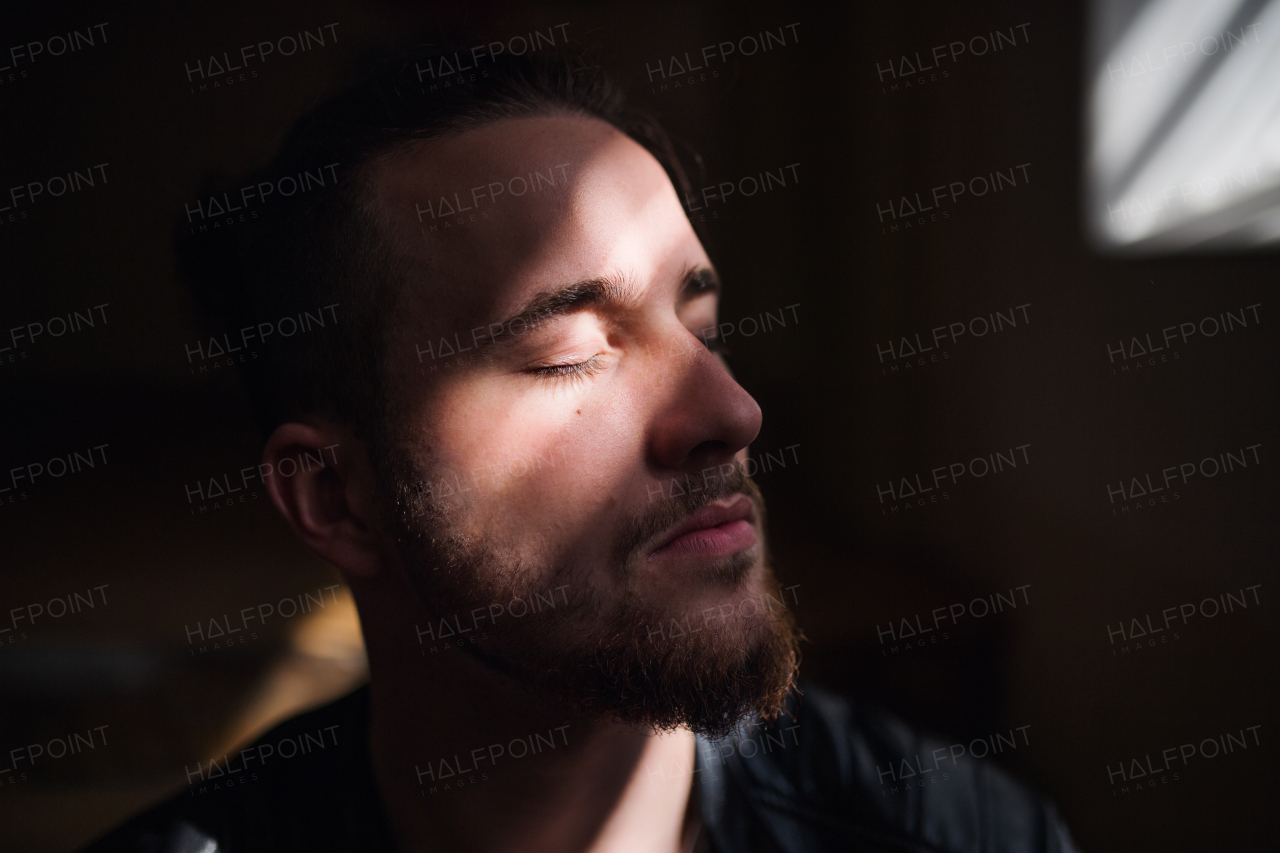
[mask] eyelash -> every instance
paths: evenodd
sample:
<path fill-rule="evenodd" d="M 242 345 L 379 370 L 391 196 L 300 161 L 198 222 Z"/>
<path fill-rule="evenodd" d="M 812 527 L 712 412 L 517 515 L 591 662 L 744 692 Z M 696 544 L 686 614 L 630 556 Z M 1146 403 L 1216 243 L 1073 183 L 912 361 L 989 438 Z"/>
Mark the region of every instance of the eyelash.
<path fill-rule="evenodd" d="M 596 355 L 583 362 L 559 365 L 551 365 L 537 368 L 532 371 L 535 375 L 553 379 L 567 379 L 572 380 L 583 379 L 593 375 L 599 371 L 601 356 Z"/>
<path fill-rule="evenodd" d="M 596 355 L 583 362 L 539 367 L 532 370 L 535 375 L 552 379 L 564 379 L 575 380 L 587 378 L 599 372 L 601 356 Z M 699 342 L 703 344 L 712 353 L 722 357 L 728 355 L 728 350 L 724 343 L 718 338 L 698 338 Z"/>

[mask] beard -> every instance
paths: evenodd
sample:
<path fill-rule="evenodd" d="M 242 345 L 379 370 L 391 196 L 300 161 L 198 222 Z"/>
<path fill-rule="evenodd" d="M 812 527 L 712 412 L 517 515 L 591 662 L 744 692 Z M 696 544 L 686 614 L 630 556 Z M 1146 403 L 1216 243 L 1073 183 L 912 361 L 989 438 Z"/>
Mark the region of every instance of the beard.
<path fill-rule="evenodd" d="M 441 495 L 405 452 L 392 451 L 379 468 L 397 549 L 416 593 L 433 618 L 498 611 L 506 616 L 481 639 L 463 646 L 469 654 L 510 677 L 537 698 L 567 707 L 570 712 L 662 731 L 683 727 L 710 737 L 724 737 L 744 718 L 776 719 L 795 683 L 799 662 L 799 633 L 762 544 L 713 563 L 686 581 L 692 588 L 731 592 L 734 604 L 689 610 L 673 594 L 659 600 L 637 588 L 636 565 L 645 560 L 644 545 L 712 500 L 741 493 L 750 497 L 763 524 L 763 497 L 738 463 L 717 467 L 715 480 L 699 477 L 700 490 L 663 498 L 623 525 L 611 545 L 611 564 L 602 568 L 614 583 L 576 576 L 567 566 L 534 565 L 487 537 L 462 534 L 466 506 Z M 759 562 L 756 592 L 747 591 Z"/>

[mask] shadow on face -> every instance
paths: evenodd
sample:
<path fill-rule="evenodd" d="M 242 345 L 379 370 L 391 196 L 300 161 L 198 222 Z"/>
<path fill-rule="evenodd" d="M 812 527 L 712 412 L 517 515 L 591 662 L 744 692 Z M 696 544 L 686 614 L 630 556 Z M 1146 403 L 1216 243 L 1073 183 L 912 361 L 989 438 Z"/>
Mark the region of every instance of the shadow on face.
<path fill-rule="evenodd" d="M 375 207 L 407 269 L 405 288 L 390 337 L 389 384 L 400 401 L 398 422 L 390 427 L 393 476 L 401 508 L 396 527 L 411 578 L 430 611 L 446 616 L 540 594 L 564 599 L 564 608 L 514 625 L 475 652 L 499 665 L 532 673 L 601 647 L 600 637 L 617 638 L 609 660 L 580 658 L 580 669 L 618 674 L 670 657 L 677 670 L 699 660 L 742 680 L 743 661 L 771 642 L 772 658 L 791 654 L 784 616 L 758 603 L 776 586 L 765 562 L 760 495 L 741 475 L 740 464 L 760 425 L 760 410 L 714 352 L 719 283 L 665 172 L 640 145 L 604 122 L 572 115 L 555 114 L 494 122 L 387 154 L 374 166 Z M 707 633 L 677 649 L 653 646 L 652 626 L 690 618 L 702 621 Z M 606 704 L 611 687 L 560 683 L 555 689 Z M 739 704 L 744 686 L 729 688 Z"/>

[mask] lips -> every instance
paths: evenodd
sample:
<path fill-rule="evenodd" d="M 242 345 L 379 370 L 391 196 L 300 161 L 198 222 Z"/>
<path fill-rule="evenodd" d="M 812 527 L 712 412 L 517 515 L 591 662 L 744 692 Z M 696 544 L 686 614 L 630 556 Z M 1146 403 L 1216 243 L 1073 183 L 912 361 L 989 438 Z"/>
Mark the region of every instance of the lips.
<path fill-rule="evenodd" d="M 728 555 L 748 548 L 756 542 L 754 502 L 747 495 L 741 494 L 715 501 L 687 517 L 668 531 L 650 554 L 650 559 L 665 557 L 698 556 L 715 557 Z"/>

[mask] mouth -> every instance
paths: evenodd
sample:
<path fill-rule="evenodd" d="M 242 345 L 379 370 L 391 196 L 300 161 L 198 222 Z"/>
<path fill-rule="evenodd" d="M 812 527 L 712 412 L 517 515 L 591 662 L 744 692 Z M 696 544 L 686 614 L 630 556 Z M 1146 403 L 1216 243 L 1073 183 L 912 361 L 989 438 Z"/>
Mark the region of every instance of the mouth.
<path fill-rule="evenodd" d="M 731 497 L 715 501 L 687 517 L 668 531 L 649 555 L 650 560 L 666 558 L 695 557 L 724 557 L 746 550 L 755 544 L 757 539 L 755 528 L 756 515 L 754 503 L 748 495 L 740 493 Z"/>

